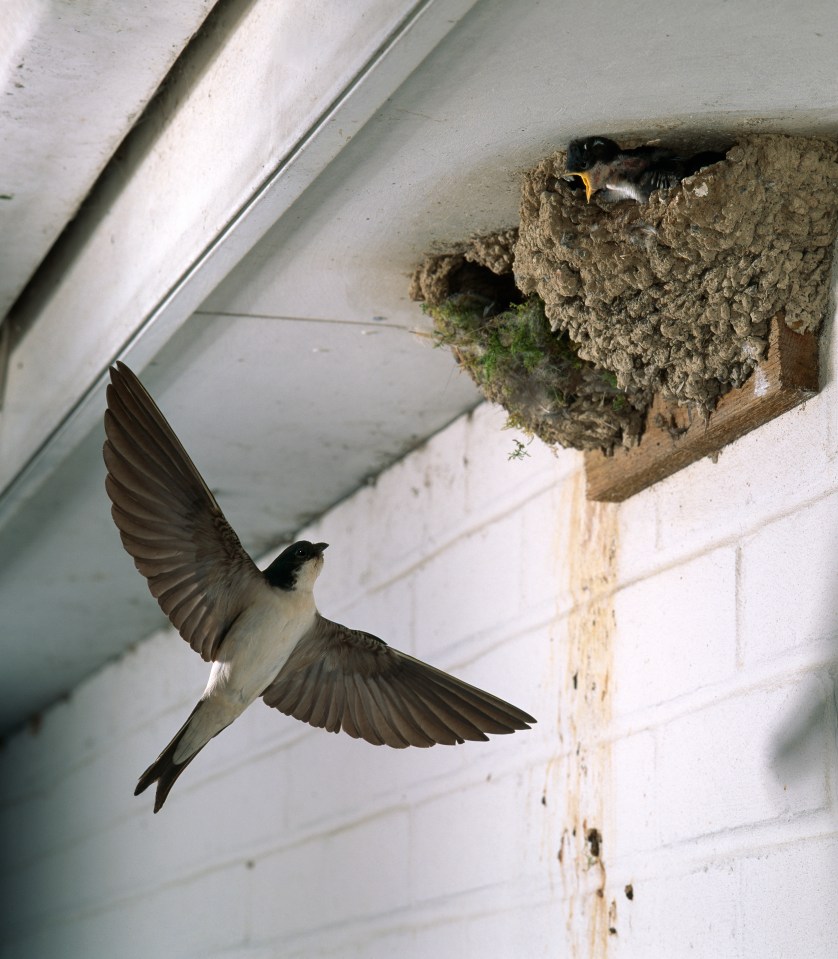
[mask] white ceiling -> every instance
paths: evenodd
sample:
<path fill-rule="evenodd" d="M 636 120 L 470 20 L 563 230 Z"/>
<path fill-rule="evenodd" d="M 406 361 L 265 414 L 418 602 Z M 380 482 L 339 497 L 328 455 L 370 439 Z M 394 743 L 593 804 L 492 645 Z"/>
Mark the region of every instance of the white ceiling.
<path fill-rule="evenodd" d="M 0 30 L 0 140 L 2 147 L 0 174 L 0 316 L 4 315 L 78 208 L 95 181 L 213 5 L 214 0 L 170 0 L 152 10 L 152 5 L 108 0 L 4 0 Z"/>
<path fill-rule="evenodd" d="M 406 295 L 408 274 L 426 249 L 516 222 L 519 172 L 574 136 L 590 133 L 734 132 L 738 129 L 837 132 L 838 92 L 833 76 L 838 46 L 831 3 L 701 2 L 591 2 L 581 10 L 549 2 L 364 0 L 348 10 L 323 1 L 292 12 L 277 0 L 220 3 L 208 35 L 189 48 L 166 92 L 152 106 L 16 309 L 0 434 L 0 630 L 0 725 L 14 725 L 162 623 L 160 613 L 121 546 L 108 514 L 100 453 L 104 370 L 119 355 L 137 368 L 176 428 L 246 545 L 257 554 L 279 542 L 476 402 L 479 397 L 448 356 L 409 332 L 425 320 Z M 45 144 L 60 110 L 45 79 L 40 112 L 2 119 L 4 138 L 11 129 Z M 297 51 L 296 80 L 277 66 L 283 42 Z M 128 118 L 136 108 L 114 83 L 100 79 Z M 42 191 L 59 190 L 65 175 L 59 169 L 40 174 Z M 108 67 L 121 77 L 139 69 L 128 59 Z M 341 543 L 333 561 L 352 562 L 352 543 Z M 116 143 L 102 130 L 91 138 L 107 153 Z M 16 268 L 1 263 L 0 278 L 14 288 Z"/>

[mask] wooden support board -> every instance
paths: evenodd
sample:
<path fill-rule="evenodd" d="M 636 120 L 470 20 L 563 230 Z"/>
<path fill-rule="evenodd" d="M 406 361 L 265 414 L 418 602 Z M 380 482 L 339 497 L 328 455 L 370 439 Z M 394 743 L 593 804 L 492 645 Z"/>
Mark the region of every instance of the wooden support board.
<path fill-rule="evenodd" d="M 767 354 L 744 384 L 722 396 L 709 419 L 690 414 L 686 409 L 667 405 L 658 395 L 650 408 L 640 445 L 631 449 L 617 449 L 611 457 L 598 452 L 585 453 L 588 500 L 620 502 L 674 473 L 701 458 L 716 453 L 726 445 L 815 395 L 819 390 L 817 334 L 795 334 L 778 315 L 771 321 Z"/>

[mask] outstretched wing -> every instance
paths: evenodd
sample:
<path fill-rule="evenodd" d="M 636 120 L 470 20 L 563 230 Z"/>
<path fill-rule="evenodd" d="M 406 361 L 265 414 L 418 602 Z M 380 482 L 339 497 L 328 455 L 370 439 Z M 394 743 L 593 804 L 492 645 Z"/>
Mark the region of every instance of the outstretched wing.
<path fill-rule="evenodd" d="M 467 740 L 487 740 L 487 733 L 504 734 L 527 728 L 536 721 L 517 707 L 395 649 L 369 633 L 349 629 L 318 615 L 313 628 L 301 639 L 271 685 L 263 692 L 263 700 L 270 706 L 307 723 L 336 733 L 342 729 L 353 737 L 398 748 L 461 743 Z"/>
<path fill-rule="evenodd" d="M 122 362 L 110 371 L 112 383 L 108 386 L 103 455 L 108 471 L 105 488 L 112 502 L 112 515 L 128 553 L 133 557 L 137 569 L 147 578 L 150 591 L 183 638 L 207 661 L 214 660 L 222 639 L 262 577 L 225 518 L 217 502 L 161 412 L 134 373 Z"/>

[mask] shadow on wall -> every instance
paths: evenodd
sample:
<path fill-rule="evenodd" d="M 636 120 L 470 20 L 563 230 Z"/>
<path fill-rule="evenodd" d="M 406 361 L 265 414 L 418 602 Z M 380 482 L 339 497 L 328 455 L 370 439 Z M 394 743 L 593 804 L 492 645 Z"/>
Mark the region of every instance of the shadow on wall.
<path fill-rule="evenodd" d="M 821 675 L 817 687 L 809 683 L 805 698 L 775 732 L 771 746 L 771 766 L 777 778 L 782 782 L 795 781 L 810 777 L 813 771 L 811 767 L 821 751 L 817 745 L 824 742 L 832 760 L 827 755 L 827 768 L 833 765 L 838 746 L 836 731 L 838 724 L 838 702 L 836 698 L 836 673 L 838 669 L 838 656 L 835 661 L 827 672 Z M 822 761 L 818 758 L 819 768 L 823 768 Z"/>
<path fill-rule="evenodd" d="M 828 636 L 834 648 L 828 663 L 800 678 L 801 689 L 797 694 L 797 701 L 774 730 L 769 742 L 769 762 L 774 776 L 782 783 L 798 782 L 820 776 L 835 769 L 838 756 L 838 619 L 835 600 L 838 595 L 838 549 L 834 555 L 834 570 L 828 580 L 824 580 L 820 621 L 822 628 L 815 629 L 815 634 L 804 638 L 813 642 Z M 835 525 L 833 541 L 838 543 L 838 524 Z"/>
<path fill-rule="evenodd" d="M 802 642 L 814 642 L 828 638 L 833 648 L 829 661 L 821 668 L 813 671 L 812 678 L 800 692 L 798 702 L 775 729 L 769 743 L 769 763 L 774 774 L 783 784 L 823 774 L 834 776 L 838 758 L 838 608 L 838 521 L 832 525 L 832 535 L 827 541 L 837 544 L 831 556 L 831 573 L 822 579 L 819 617 L 814 618 L 808 634 L 800 637 Z M 836 313 L 838 309 L 838 243 L 833 252 L 829 307 L 821 334 L 821 390 L 835 384 L 835 358 L 828 346 L 834 342 Z M 787 567 L 777 571 L 782 576 L 792 573 Z M 795 561 L 790 555 L 788 564 Z"/>

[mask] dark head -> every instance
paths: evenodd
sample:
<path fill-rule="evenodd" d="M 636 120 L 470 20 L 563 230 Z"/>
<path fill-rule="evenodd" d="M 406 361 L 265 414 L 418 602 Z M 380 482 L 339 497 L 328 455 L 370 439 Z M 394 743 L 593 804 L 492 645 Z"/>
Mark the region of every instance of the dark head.
<path fill-rule="evenodd" d="M 568 147 L 566 165 L 567 172 L 577 174 L 584 172 L 592 168 L 596 163 L 610 163 L 620 151 L 620 147 L 615 141 L 602 137 L 587 137 L 571 141 Z"/>
<path fill-rule="evenodd" d="M 264 570 L 264 574 L 270 585 L 284 590 L 293 590 L 298 587 L 311 589 L 324 563 L 322 554 L 329 544 L 323 543 L 312 544 L 308 541 L 298 541 L 289 546 Z"/>
<path fill-rule="evenodd" d="M 620 147 L 615 141 L 602 137 L 593 136 L 571 141 L 567 149 L 566 169 L 569 174 L 578 175 L 584 184 L 588 201 L 593 191 L 593 186 L 587 172 L 600 163 L 611 163 L 620 151 Z"/>

